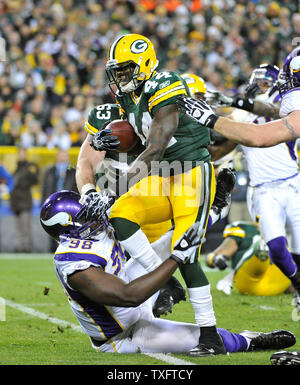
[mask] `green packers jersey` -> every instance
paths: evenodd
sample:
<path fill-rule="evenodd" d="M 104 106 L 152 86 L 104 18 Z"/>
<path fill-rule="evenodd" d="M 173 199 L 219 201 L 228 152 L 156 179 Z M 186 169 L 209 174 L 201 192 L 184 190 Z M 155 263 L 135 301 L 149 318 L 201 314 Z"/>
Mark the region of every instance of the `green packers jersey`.
<path fill-rule="evenodd" d="M 236 221 L 226 226 L 223 233 L 224 238 L 230 237 L 234 239 L 238 246 L 238 250 L 235 254 L 232 259 L 232 268 L 236 268 L 238 264 L 247 260 L 252 256 L 257 253 L 260 249 L 261 244 L 262 240 L 259 230 L 256 226 L 249 222 L 241 221 Z"/>
<path fill-rule="evenodd" d="M 145 145 L 151 124 L 153 118 L 157 110 L 166 105 L 175 104 L 179 95 L 186 94 L 190 94 L 187 86 L 184 80 L 176 72 L 155 72 L 153 76 L 145 82 L 140 97 L 134 93 L 118 95 L 117 100 L 126 116 L 128 120 L 134 128 L 136 133 L 140 138 L 144 146 Z M 178 126 L 166 149 L 163 160 L 168 162 L 177 161 L 183 162 L 186 161 L 210 161 L 210 156 L 207 147 L 210 142 L 210 136 L 209 129 L 196 123 L 184 114 L 180 113 Z"/>
<path fill-rule="evenodd" d="M 97 184 L 101 190 L 108 187 L 108 183 L 114 184 L 118 178 L 121 171 L 126 171 L 129 164 L 133 162 L 136 158 L 132 155 L 129 155 L 125 153 L 121 153 L 114 151 L 106 151 L 105 158 L 95 176 L 95 179 Z M 94 135 L 105 126 L 108 122 L 122 118 L 121 117 L 121 113 L 119 105 L 115 104 L 104 104 L 95 107 L 90 111 L 86 122 L 85 123 L 85 129 L 89 134 Z"/>

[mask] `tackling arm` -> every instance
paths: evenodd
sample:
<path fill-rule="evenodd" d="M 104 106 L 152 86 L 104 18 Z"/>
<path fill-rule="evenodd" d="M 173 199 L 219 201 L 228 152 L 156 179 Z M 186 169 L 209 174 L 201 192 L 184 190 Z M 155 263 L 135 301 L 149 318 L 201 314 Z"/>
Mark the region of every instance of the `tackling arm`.
<path fill-rule="evenodd" d="M 228 237 L 223 240 L 223 242 L 211 253 L 214 253 L 214 255 L 219 254 L 221 254 L 229 258 L 231 258 L 238 250 L 238 246 L 236 242 L 233 238 Z"/>
<path fill-rule="evenodd" d="M 254 102 L 253 113 L 259 116 L 269 117 L 270 118 L 278 119 L 280 118 L 279 111 L 280 111 L 279 107 L 271 103 L 265 102 L 263 102 L 259 100 L 255 100 Z"/>
<path fill-rule="evenodd" d="M 70 286 L 94 302 L 110 306 L 135 307 L 141 304 L 162 287 L 175 271 L 178 266 L 177 262 L 169 258 L 153 271 L 130 282 L 126 283 L 116 276 L 107 273 L 96 267 L 90 267 L 86 270 L 78 271 L 68 277 L 68 282 Z"/>
<path fill-rule="evenodd" d="M 218 91 L 207 91 L 205 95 L 205 101 L 209 104 L 214 108 L 223 107 L 233 107 L 247 111 L 248 111 L 257 115 L 276 119 L 280 118 L 279 114 L 280 108 L 274 104 L 252 98 L 246 97 L 234 96 L 236 97 L 229 97 Z"/>
<path fill-rule="evenodd" d="M 96 190 L 95 182 L 95 178 L 94 176 L 101 163 L 105 157 L 106 151 L 96 151 L 90 146 L 91 140 L 89 134 L 81 146 L 78 158 L 76 169 L 76 181 L 77 187 L 80 193 L 84 194 L 88 191 L 94 188 Z"/>
<path fill-rule="evenodd" d="M 285 118 L 259 125 L 252 123 L 245 123 L 233 121 L 230 119 L 222 117 L 218 118 L 214 126 L 215 130 L 233 142 L 242 144 L 251 147 L 270 147 L 282 142 L 294 140 L 300 137 L 300 127 L 299 123 L 300 119 L 300 111 L 294 111 Z"/>

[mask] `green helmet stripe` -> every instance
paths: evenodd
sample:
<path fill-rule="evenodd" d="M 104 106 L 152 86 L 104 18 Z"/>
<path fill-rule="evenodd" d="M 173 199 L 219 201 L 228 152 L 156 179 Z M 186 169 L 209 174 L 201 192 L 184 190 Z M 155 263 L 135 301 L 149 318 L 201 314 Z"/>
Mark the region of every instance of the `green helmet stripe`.
<path fill-rule="evenodd" d="M 115 53 L 116 47 L 120 40 L 126 36 L 127 35 L 123 35 L 121 36 L 114 42 L 110 48 L 109 53 L 109 60 L 111 60 L 115 59 Z"/>

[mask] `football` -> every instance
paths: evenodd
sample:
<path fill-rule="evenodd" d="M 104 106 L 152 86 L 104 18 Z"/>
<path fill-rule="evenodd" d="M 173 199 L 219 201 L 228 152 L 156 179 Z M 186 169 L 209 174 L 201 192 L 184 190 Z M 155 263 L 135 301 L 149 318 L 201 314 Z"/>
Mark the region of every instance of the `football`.
<path fill-rule="evenodd" d="M 134 148 L 134 147 L 137 143 L 139 137 L 135 134 L 134 129 L 130 123 L 128 121 L 124 120 L 115 120 L 108 124 L 107 128 L 112 130 L 112 134 L 110 135 L 118 137 L 120 144 L 119 152 L 127 152 Z"/>

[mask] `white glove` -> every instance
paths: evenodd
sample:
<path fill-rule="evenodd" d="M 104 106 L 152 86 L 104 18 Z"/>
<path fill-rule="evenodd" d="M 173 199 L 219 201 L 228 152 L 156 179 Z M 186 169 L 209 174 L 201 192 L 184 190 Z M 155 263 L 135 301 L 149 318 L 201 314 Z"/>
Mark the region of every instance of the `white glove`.
<path fill-rule="evenodd" d="M 185 263 L 193 256 L 197 249 L 200 245 L 203 232 L 199 232 L 199 222 L 196 222 L 189 228 L 175 244 L 172 254 L 170 258 L 174 259 L 177 263 L 182 264 L 180 263 Z"/>
<path fill-rule="evenodd" d="M 202 125 L 211 128 L 213 128 L 218 118 L 212 109 L 206 102 L 201 100 L 197 100 L 193 98 L 184 96 L 179 96 L 176 101 L 176 102 L 179 107 L 180 111 Z"/>
<path fill-rule="evenodd" d="M 88 206 L 87 211 L 87 219 L 101 220 L 102 217 L 107 215 L 107 211 L 108 211 L 115 201 L 114 197 L 110 196 L 104 191 L 102 192 L 93 192 L 87 195 L 82 195 L 80 201 L 80 203 L 84 205 L 85 204 Z"/>
<path fill-rule="evenodd" d="M 230 107 L 232 105 L 233 99 L 234 98 L 229 97 L 218 91 L 214 91 L 208 90 L 207 91 L 204 96 L 205 101 L 209 104 L 214 108 L 226 107 Z"/>

